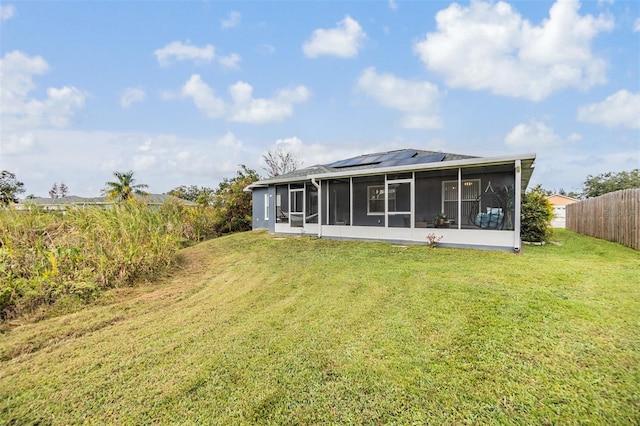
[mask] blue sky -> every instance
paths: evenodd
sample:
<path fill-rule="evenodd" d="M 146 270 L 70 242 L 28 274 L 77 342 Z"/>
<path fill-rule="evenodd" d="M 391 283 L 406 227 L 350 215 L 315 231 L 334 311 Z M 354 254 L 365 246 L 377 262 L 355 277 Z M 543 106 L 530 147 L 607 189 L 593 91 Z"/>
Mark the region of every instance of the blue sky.
<path fill-rule="evenodd" d="M 0 168 L 15 173 L 29 195 L 46 196 L 53 183 L 65 182 L 74 196 L 97 196 L 114 171 L 134 170 L 138 182 L 149 184 L 149 192 L 162 193 L 181 185 L 216 186 L 224 177 L 233 177 L 240 163 L 264 173 L 261 157 L 268 149 L 290 149 L 307 166 L 371 152 L 405 148 L 415 148 L 482 156 L 537 153 L 536 168 L 530 185 L 541 184 L 548 189 L 579 190 L 587 175 L 640 168 L 640 3 L 636 1 L 570 1 L 453 2 L 399 1 L 206 2 L 96 1 L 0 2 L 1 111 Z"/>

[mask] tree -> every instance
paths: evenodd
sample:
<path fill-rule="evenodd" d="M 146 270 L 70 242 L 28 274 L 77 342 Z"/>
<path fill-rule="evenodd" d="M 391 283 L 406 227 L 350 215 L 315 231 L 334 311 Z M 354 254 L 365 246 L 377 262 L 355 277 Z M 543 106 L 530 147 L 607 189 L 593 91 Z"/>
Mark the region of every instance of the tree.
<path fill-rule="evenodd" d="M 49 190 L 49 194 L 52 200 L 58 198 L 58 187 L 57 183 L 54 182 L 51 189 Z"/>
<path fill-rule="evenodd" d="M 552 235 L 551 221 L 553 217 L 553 209 L 547 198 L 546 192 L 539 184 L 529 192 L 524 195 L 521 208 L 521 236 L 524 241 L 539 242 L 547 241 Z"/>
<path fill-rule="evenodd" d="M 3 170 L 0 175 L 0 205 L 7 206 L 11 203 L 18 203 L 17 195 L 25 192 L 24 184 L 16 179 L 15 174 L 5 170 Z"/>
<path fill-rule="evenodd" d="M 266 165 L 263 169 L 267 172 L 269 177 L 273 177 L 294 171 L 295 170 L 302 165 L 296 156 L 289 151 L 288 151 L 280 147 L 267 151 L 267 153 L 262 156 L 262 158 Z"/>
<path fill-rule="evenodd" d="M 63 198 L 67 196 L 69 190 L 67 186 L 64 182 L 61 182 L 58 189 L 59 189 L 59 196 Z"/>
<path fill-rule="evenodd" d="M 135 178 L 133 177 L 134 171 L 129 171 L 127 172 L 114 172 L 113 174 L 117 179 L 117 181 L 106 182 L 106 186 L 102 192 L 110 200 L 125 201 L 133 199 L 134 195 L 145 196 L 149 194 L 142 190 L 149 187 L 145 184 L 135 184 Z"/>
<path fill-rule="evenodd" d="M 220 183 L 215 195 L 214 206 L 218 210 L 220 232 L 239 232 L 251 229 L 252 221 L 252 193 L 243 191 L 245 187 L 260 179 L 256 171 L 248 168 L 242 164 L 235 177 L 231 179 L 226 178 Z"/>
<path fill-rule="evenodd" d="M 211 196 L 215 193 L 214 189 L 206 187 L 199 187 L 195 185 L 186 186 L 182 185 L 171 190 L 166 194 L 182 199 L 194 202 L 201 204 L 211 204 Z M 198 201 L 200 198 L 201 202 Z"/>
<path fill-rule="evenodd" d="M 199 206 L 203 207 L 207 207 L 213 204 L 215 199 L 215 193 L 212 189 L 208 188 L 202 188 L 204 189 L 200 192 L 195 201 Z"/>
<path fill-rule="evenodd" d="M 607 193 L 625 189 L 640 188 L 640 169 L 635 169 L 628 172 L 624 171 L 617 173 L 608 172 L 600 174 L 596 176 L 588 175 L 583 185 L 583 196 L 588 198 L 591 197 L 596 197 Z"/>

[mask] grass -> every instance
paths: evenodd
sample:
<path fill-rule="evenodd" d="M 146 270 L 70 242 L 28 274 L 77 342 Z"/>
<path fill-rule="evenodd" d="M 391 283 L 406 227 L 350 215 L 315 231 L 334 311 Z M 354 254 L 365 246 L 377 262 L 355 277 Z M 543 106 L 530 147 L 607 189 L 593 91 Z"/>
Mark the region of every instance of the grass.
<path fill-rule="evenodd" d="M 454 249 L 430 249 L 424 246 L 398 247 L 382 243 L 343 242 L 296 237 L 281 240 L 260 232 L 243 233 L 212 240 L 181 251 L 179 270 L 152 285 L 115 289 L 90 307 L 73 314 L 38 322 L 6 325 L 0 337 L 0 424 L 95 424 L 168 423 L 201 424 L 425 424 L 639 424 L 640 414 L 640 253 L 618 245 L 559 230 L 555 237 L 563 246 L 526 247 L 522 255 Z"/>

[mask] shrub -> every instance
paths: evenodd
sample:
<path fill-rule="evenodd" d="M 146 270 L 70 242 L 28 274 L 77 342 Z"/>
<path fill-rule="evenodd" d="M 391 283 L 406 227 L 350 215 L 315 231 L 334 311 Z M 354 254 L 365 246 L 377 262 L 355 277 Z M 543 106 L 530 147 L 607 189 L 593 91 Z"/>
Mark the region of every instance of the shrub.
<path fill-rule="evenodd" d="M 524 241 L 537 242 L 543 242 L 548 241 L 552 234 L 551 221 L 553 217 L 553 209 L 544 193 L 536 188 L 535 188 L 523 197 L 521 213 L 521 237 Z"/>

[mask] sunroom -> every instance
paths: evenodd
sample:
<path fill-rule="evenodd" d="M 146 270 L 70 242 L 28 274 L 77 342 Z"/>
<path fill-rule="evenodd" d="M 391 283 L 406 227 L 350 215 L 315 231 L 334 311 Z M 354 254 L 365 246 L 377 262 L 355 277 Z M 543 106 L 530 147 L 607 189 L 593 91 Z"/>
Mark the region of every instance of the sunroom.
<path fill-rule="evenodd" d="M 427 151 L 403 150 L 361 156 L 329 164 L 302 169 L 289 174 L 257 182 L 246 188 L 253 192 L 253 229 L 268 229 L 271 233 L 315 235 L 327 238 L 365 239 L 420 243 L 427 243 L 429 234 L 437 236 L 440 245 L 516 250 L 520 250 L 520 201 L 533 170 L 534 154 L 504 157 L 473 157 Z"/>

